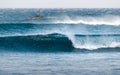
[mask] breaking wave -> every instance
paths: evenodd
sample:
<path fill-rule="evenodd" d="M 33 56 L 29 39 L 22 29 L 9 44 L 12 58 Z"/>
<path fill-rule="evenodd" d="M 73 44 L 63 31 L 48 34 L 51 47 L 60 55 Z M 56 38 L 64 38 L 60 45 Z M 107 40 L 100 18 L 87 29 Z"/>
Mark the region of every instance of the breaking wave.
<path fill-rule="evenodd" d="M 59 23 L 68 24 L 83 24 L 87 25 L 85 24 L 90 25 L 108 25 L 119 26 L 120 24 L 120 16 L 112 16 L 108 15 L 110 16 L 95 17 L 81 17 L 71 18 L 68 16 L 64 17 L 62 20 L 55 20 L 54 24 L 55 23 Z"/>
<path fill-rule="evenodd" d="M 27 23 L 32 24 L 76 24 L 91 25 L 107 25 L 116 26 L 120 26 L 120 16 L 109 16 L 111 15 L 107 16 L 95 17 L 77 17 L 73 18 L 69 16 L 65 15 L 67 16 L 55 17 L 50 17 L 52 18 L 48 17 L 44 18 L 47 20 L 45 22 L 44 20 L 42 21 L 41 19 L 29 20 L 9 20 L 11 21 L 8 20 L 1 23 L 0 21 L 0 24 L 11 24 L 9 23 L 14 24 L 18 23 L 22 23 L 26 24 L 24 23 L 29 24 Z"/>
<path fill-rule="evenodd" d="M 40 51 L 38 50 L 47 51 L 45 50 L 49 51 L 53 50 L 56 51 L 54 50 L 61 51 L 73 51 L 74 49 L 78 49 L 82 50 L 80 49 L 95 50 L 105 48 L 120 48 L 120 35 L 118 34 L 113 34 L 105 35 L 107 34 L 101 35 L 102 34 L 94 35 L 95 34 L 87 35 L 89 34 L 85 35 L 80 34 L 78 35 L 70 35 L 55 33 L 51 33 L 53 34 L 48 34 L 42 35 L 38 34 L 32 35 L 25 35 L 19 36 L 21 35 L 16 36 L 18 35 L 12 36 L 8 36 L 0 37 L 0 42 L 4 42 L 2 43 L 0 43 L 0 48 L 6 48 L 13 49 L 17 50 L 15 49 L 21 49 L 22 51 L 22 47 L 24 49 L 29 49 L 34 51 L 35 50 Z"/>
<path fill-rule="evenodd" d="M 82 50 L 96 50 L 106 48 L 116 48 L 120 49 L 120 9 L 43 9 L 45 10 L 41 9 L 16 9 L 12 10 L 12 9 L 7 10 L 3 9 L 0 9 L 0 50 L 8 49 L 9 50 L 21 50 L 50 51 L 74 51 L 75 49 Z M 37 15 L 41 15 L 45 18 L 28 19 L 27 18 L 33 17 Z"/>
<path fill-rule="evenodd" d="M 120 9 L 14 9 L 16 10 L 10 9 L 0 9 L 0 24 L 7 23 L 26 23 L 43 24 L 79 24 L 96 25 L 108 25 L 119 26 L 120 24 Z M 30 19 L 30 17 L 33 17 L 37 15 L 41 15 L 45 17 L 44 18 Z"/>

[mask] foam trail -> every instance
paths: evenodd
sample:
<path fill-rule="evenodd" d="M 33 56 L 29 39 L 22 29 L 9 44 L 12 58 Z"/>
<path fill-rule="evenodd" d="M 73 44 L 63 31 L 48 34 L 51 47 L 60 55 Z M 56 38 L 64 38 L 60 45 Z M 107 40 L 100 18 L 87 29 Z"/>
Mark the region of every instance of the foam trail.
<path fill-rule="evenodd" d="M 94 50 L 102 48 L 113 48 L 120 47 L 120 43 L 114 42 L 108 46 L 100 45 L 93 45 L 89 44 L 79 45 L 75 45 L 74 43 L 74 47 L 79 49 L 83 49 Z"/>
<path fill-rule="evenodd" d="M 74 18 L 70 18 L 68 15 L 66 18 L 65 16 L 63 20 L 58 20 L 54 23 L 58 23 L 71 24 L 81 24 L 94 25 L 108 25 L 119 26 L 120 24 L 120 17 L 118 16 L 108 16 L 94 17 L 84 17 Z"/>

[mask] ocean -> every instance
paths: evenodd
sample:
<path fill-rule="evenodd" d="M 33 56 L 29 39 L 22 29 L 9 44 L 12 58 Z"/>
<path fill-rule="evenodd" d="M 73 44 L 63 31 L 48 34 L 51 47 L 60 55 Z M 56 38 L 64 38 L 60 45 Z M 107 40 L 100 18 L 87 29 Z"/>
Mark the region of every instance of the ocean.
<path fill-rule="evenodd" d="M 0 9 L 0 75 L 120 75 L 120 57 L 119 59 L 120 53 L 120 9 L 106 8 L 92 8 L 86 9 L 88 8 L 83 8 L 77 9 L 79 8 L 69 9 L 44 9 L 40 8 L 42 9 Z"/>

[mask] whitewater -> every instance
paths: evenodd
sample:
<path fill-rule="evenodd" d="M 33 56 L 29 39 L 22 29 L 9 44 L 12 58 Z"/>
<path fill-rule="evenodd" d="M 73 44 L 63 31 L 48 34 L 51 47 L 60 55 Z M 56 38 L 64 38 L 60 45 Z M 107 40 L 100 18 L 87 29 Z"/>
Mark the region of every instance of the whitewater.
<path fill-rule="evenodd" d="M 106 8 L 91 8 L 69 9 L 45 9 L 41 8 L 43 9 L 0 9 L 0 75 L 120 75 L 120 21 L 120 9 Z"/>
<path fill-rule="evenodd" d="M 95 50 L 103 48 L 119 48 L 120 46 L 120 9 L 27 9 L 29 10 L 21 9 L 0 9 L 0 39 L 3 39 L 0 41 L 3 42 L 10 41 L 10 39 L 6 40 L 2 40 L 8 38 L 24 37 L 23 38 L 23 40 L 28 40 L 25 38 L 31 38 L 28 36 L 33 36 L 34 39 L 30 39 L 34 41 L 34 43 L 39 42 L 41 42 L 41 40 L 46 40 L 45 38 L 39 39 L 39 40 L 35 42 L 34 40 L 38 35 L 40 36 L 44 36 L 52 40 L 52 39 L 57 38 L 61 39 L 63 37 L 64 39 L 64 37 L 68 39 L 67 41 L 71 42 L 72 44 L 70 45 L 76 49 L 80 49 Z M 41 15 L 45 17 L 41 19 L 27 19 L 29 18 L 37 15 Z M 6 47 L 6 43 L 4 47 L 4 45 L 1 45 L 1 49 L 2 48 Z M 54 37 L 49 37 L 49 35 L 53 36 Z M 43 45 L 39 45 L 39 49 L 41 46 Z M 19 40 L 20 40 L 20 38 L 16 38 Z M 14 43 L 17 44 L 18 44 L 18 42 Z M 11 46 L 12 48 L 13 46 L 11 44 Z M 38 36 L 37 40 L 39 38 Z M 12 44 L 12 41 L 10 43 Z M 25 46 L 27 44 L 26 42 Z"/>

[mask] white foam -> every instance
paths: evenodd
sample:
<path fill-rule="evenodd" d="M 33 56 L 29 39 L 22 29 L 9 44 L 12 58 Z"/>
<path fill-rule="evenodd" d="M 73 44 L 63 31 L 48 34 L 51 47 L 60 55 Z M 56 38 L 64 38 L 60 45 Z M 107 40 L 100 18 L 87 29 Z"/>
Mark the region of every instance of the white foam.
<path fill-rule="evenodd" d="M 74 45 L 75 48 L 83 49 L 94 50 L 102 48 L 113 48 L 120 47 L 120 43 L 114 42 L 114 44 L 111 44 L 107 46 L 101 45 L 92 45 L 88 44 L 82 45 Z"/>
<path fill-rule="evenodd" d="M 78 24 L 82 23 L 80 24 L 94 25 L 110 25 L 119 26 L 120 24 L 120 16 L 108 16 L 94 17 L 83 17 L 75 18 L 73 19 L 68 16 L 66 17 L 64 17 L 63 20 L 56 20 L 55 23 L 59 23 L 70 24 Z"/>
<path fill-rule="evenodd" d="M 81 44 L 79 40 L 73 39 L 75 40 L 71 39 L 72 42 L 74 47 L 79 49 L 83 49 L 94 50 L 101 48 L 113 48 L 120 47 L 120 42 L 118 41 L 113 41 L 109 42 L 108 40 L 108 42 L 102 41 L 101 43 L 97 43 L 97 44 L 93 42 L 92 43 L 90 39 L 88 42 L 88 40 L 83 44 Z M 99 41 L 99 40 L 98 39 L 98 41 Z"/>

